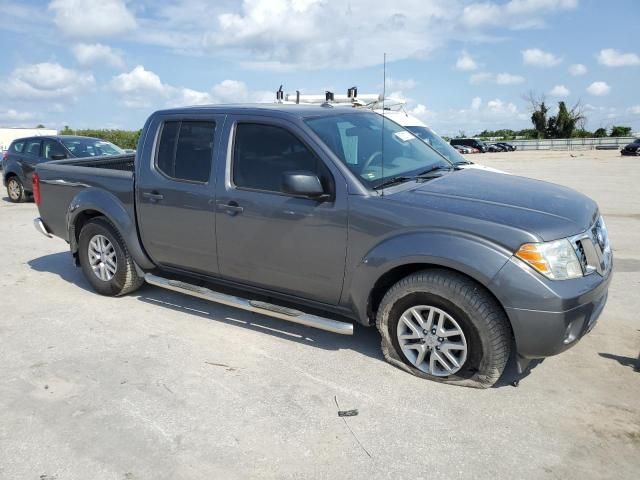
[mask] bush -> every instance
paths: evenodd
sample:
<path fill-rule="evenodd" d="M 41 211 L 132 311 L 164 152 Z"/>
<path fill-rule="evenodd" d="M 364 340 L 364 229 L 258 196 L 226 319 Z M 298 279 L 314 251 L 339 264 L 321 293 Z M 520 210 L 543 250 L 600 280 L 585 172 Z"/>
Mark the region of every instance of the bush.
<path fill-rule="evenodd" d="M 124 149 L 136 149 L 138 140 L 142 130 L 133 131 L 110 129 L 81 129 L 75 130 L 66 126 L 60 133 L 62 135 L 74 135 L 94 137 L 110 142 Z"/>

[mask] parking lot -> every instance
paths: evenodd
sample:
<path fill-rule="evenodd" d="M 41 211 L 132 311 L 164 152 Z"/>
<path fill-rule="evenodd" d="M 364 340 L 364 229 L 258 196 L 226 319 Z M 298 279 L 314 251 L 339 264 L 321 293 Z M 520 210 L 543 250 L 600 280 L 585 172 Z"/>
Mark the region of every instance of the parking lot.
<path fill-rule="evenodd" d="M 72 262 L 65 242 L 40 236 L 31 224 L 38 211 L 33 203 L 15 205 L 0 199 L 0 299 L 0 479 L 81 479 L 286 478 L 581 478 L 637 479 L 640 468 L 640 372 L 634 370 L 640 349 L 640 159 L 609 151 L 568 152 L 521 152 L 472 155 L 469 159 L 514 173 L 559 183 L 581 191 L 597 200 L 608 226 L 615 255 L 615 268 L 608 304 L 595 329 L 573 349 L 537 364 L 516 388 L 510 385 L 512 367 L 498 387 L 484 391 L 448 386 L 417 379 L 384 362 L 376 329 L 356 328 L 354 337 L 340 336 L 201 301 L 149 286 L 121 299 L 97 296 Z M 337 410 L 358 409 L 358 416 L 338 418 Z"/>

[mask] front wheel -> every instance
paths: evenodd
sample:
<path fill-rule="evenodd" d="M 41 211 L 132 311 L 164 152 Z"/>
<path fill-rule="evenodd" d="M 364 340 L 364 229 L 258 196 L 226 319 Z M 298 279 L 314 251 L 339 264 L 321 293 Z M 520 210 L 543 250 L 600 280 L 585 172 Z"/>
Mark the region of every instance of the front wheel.
<path fill-rule="evenodd" d="M 84 225 L 79 235 L 78 252 L 81 267 L 85 276 L 89 282 L 98 293 L 108 296 L 120 296 L 138 289 L 144 282 L 143 278 L 138 275 L 135 266 L 134 261 L 129 252 L 123 239 L 115 227 L 106 218 L 94 218 Z"/>
<path fill-rule="evenodd" d="M 26 193 L 23 186 L 21 181 L 15 176 L 13 176 L 8 179 L 7 184 L 7 192 L 9 200 L 14 203 L 20 203 L 26 201 Z"/>
<path fill-rule="evenodd" d="M 508 321 L 500 305 L 483 287 L 464 275 L 446 270 L 434 269 L 416 273 L 401 280 L 392 287 L 383 298 L 377 313 L 377 324 L 382 336 L 382 348 L 386 359 L 394 365 L 420 377 L 440 382 L 487 389 L 495 384 L 504 370 L 509 358 L 512 340 Z"/>

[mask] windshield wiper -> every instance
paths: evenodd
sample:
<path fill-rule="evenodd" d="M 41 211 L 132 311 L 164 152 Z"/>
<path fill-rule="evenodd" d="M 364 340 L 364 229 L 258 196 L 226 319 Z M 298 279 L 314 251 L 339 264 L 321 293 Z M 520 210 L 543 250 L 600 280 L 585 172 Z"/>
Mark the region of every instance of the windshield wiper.
<path fill-rule="evenodd" d="M 416 178 L 429 178 L 431 177 L 430 173 L 437 172 L 443 170 L 450 171 L 455 168 L 451 165 L 438 165 L 430 168 L 424 171 L 423 171 L 416 175 Z"/>
<path fill-rule="evenodd" d="M 408 181 L 414 180 L 418 177 L 414 176 L 396 176 L 398 177 L 393 177 L 373 187 L 375 190 L 389 186 L 401 183 Z"/>
<path fill-rule="evenodd" d="M 453 170 L 455 167 L 448 165 L 438 165 L 430 168 L 415 175 L 409 176 L 406 175 L 393 177 L 384 181 L 381 183 L 373 187 L 376 190 L 382 188 L 409 181 L 415 180 L 417 181 L 430 179 L 435 178 L 440 175 L 434 175 L 434 173 L 444 170 L 449 171 Z"/>

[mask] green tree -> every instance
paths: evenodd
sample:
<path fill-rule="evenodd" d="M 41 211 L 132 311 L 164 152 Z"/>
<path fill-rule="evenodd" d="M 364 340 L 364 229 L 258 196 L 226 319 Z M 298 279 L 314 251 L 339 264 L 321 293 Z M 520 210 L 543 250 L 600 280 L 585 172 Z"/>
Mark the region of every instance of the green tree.
<path fill-rule="evenodd" d="M 141 134 L 141 130 L 132 131 L 113 129 L 79 129 L 75 130 L 70 128 L 69 126 L 65 126 L 63 130 L 59 133 L 62 135 L 77 135 L 98 138 L 113 143 L 121 148 L 136 149 L 138 140 Z"/>
<path fill-rule="evenodd" d="M 599 138 L 608 136 L 607 135 L 607 130 L 604 128 L 600 127 L 594 131 L 593 136 Z"/>
<path fill-rule="evenodd" d="M 612 126 L 610 136 L 613 137 L 626 137 L 631 135 L 632 129 L 631 127 L 621 126 Z"/>
<path fill-rule="evenodd" d="M 42 128 L 46 128 L 43 124 L 39 124 L 34 128 L 38 129 Z"/>

